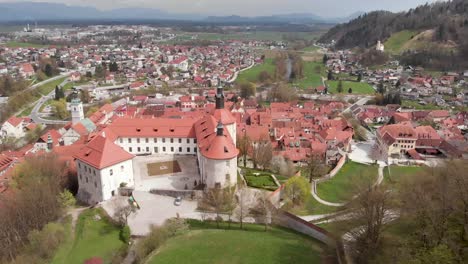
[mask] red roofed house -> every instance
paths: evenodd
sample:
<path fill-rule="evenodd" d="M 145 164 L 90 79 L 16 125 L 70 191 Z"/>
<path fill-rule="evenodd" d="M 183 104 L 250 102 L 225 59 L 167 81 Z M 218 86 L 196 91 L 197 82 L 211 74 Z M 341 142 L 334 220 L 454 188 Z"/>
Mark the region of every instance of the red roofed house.
<path fill-rule="evenodd" d="M 1 127 L 0 132 L 0 137 L 7 138 L 5 137 L 17 138 L 21 138 L 25 136 L 28 129 L 28 127 L 31 123 L 31 120 L 28 118 L 15 117 L 11 117 L 6 121 L 4 123 Z"/>
<path fill-rule="evenodd" d="M 79 199 L 90 204 L 93 204 L 110 199 L 112 196 L 116 195 L 121 183 L 126 183 L 131 186 L 133 185 L 133 165 L 132 160 L 134 156 L 115 144 L 103 135 L 96 137 L 74 155 L 76 159 L 79 189 L 78 194 Z"/>
<path fill-rule="evenodd" d="M 380 127 L 377 131 L 377 142 L 381 150 L 386 152 L 390 156 L 395 156 L 399 157 L 401 155 L 406 154 L 408 150 L 417 148 L 416 147 L 417 136 L 416 132 L 411 125 L 407 124 L 394 124 Z"/>
<path fill-rule="evenodd" d="M 20 69 L 20 75 L 24 77 L 24 78 L 28 78 L 34 76 L 35 72 L 33 66 L 29 63 L 25 63 L 21 65 L 19 71 Z"/>
<path fill-rule="evenodd" d="M 182 56 L 180 57 L 175 59 L 169 62 L 169 64 L 184 72 L 188 71 L 188 58 L 186 56 Z"/>

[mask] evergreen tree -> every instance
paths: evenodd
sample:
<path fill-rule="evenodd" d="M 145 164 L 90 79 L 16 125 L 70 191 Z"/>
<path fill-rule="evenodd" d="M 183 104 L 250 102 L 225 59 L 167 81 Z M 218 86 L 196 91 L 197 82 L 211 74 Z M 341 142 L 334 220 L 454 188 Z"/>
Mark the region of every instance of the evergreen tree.
<path fill-rule="evenodd" d="M 381 81 L 378 86 L 377 88 L 377 92 L 383 95 L 383 93 L 384 95 L 386 91 L 385 88 L 383 81 Z"/>
<path fill-rule="evenodd" d="M 53 70 L 51 65 L 50 64 L 46 64 L 44 72 L 46 75 L 46 76 L 51 77 L 53 74 Z"/>
<path fill-rule="evenodd" d="M 343 91 L 343 84 L 341 80 L 340 80 L 337 87 L 337 91 L 338 93 L 342 93 Z"/>
<path fill-rule="evenodd" d="M 362 73 L 359 73 L 358 75 L 357 82 L 361 82 L 362 80 Z"/>
<path fill-rule="evenodd" d="M 328 73 L 327 79 L 329 80 L 333 80 L 333 74 L 331 70 L 329 70 Z"/>
<path fill-rule="evenodd" d="M 351 94 L 353 91 L 351 87 L 348 89 L 348 93 Z"/>
<path fill-rule="evenodd" d="M 324 53 L 323 60 L 323 64 L 326 64 L 328 60 L 328 56 L 325 54 Z"/>
<path fill-rule="evenodd" d="M 58 84 L 55 88 L 55 100 L 59 100 L 60 98 L 60 93 L 59 89 L 60 91 Z"/>

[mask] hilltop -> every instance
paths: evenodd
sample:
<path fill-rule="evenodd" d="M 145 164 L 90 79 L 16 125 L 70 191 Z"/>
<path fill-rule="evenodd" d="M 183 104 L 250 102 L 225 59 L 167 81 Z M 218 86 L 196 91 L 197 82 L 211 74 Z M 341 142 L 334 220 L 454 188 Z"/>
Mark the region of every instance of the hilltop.
<path fill-rule="evenodd" d="M 406 30 L 414 32 L 413 36 L 427 30 L 433 30 L 431 41 L 436 42 L 446 42 L 453 41 L 459 45 L 468 30 L 468 0 L 456 0 L 449 2 L 440 2 L 419 6 L 406 12 L 394 13 L 386 11 L 376 11 L 364 14 L 353 20 L 347 23 L 337 25 L 328 31 L 319 41 L 325 43 L 335 40 L 337 48 L 343 48 L 362 47 L 367 48 L 373 46 L 379 40 L 384 41 L 390 38 L 395 34 Z"/>
<path fill-rule="evenodd" d="M 386 11 L 376 11 L 365 14 L 347 23 L 336 25 L 318 40 L 322 43 L 331 43 L 334 39 L 336 48 L 372 48 L 379 40 L 384 42 L 387 51 L 392 54 L 404 54 L 408 57 L 413 57 L 417 54 L 422 54 L 426 57 L 434 57 L 438 58 L 451 57 L 446 60 L 460 60 L 460 63 L 456 62 L 453 67 L 463 67 L 465 63 L 461 62 L 463 58 L 468 58 L 468 0 L 456 0 L 448 2 L 440 2 L 419 6 L 406 12 L 394 13 Z M 443 61 L 435 64 L 443 68 L 449 65 L 444 64 L 445 59 L 440 59 Z M 418 56 L 419 64 L 425 65 Z"/>

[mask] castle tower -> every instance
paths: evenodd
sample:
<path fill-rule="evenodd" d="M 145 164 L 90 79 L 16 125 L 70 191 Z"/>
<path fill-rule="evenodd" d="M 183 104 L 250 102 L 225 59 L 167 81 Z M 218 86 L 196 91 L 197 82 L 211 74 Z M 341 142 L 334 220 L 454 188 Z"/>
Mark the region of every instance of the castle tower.
<path fill-rule="evenodd" d="M 72 118 L 72 124 L 75 124 L 84 119 L 84 115 L 82 102 L 77 98 L 73 99 L 72 100 L 69 106 L 70 106 L 70 110 Z"/>
<path fill-rule="evenodd" d="M 217 89 L 216 98 L 216 107 L 212 113 L 213 116 L 222 123 L 222 125 L 226 127 L 231 137 L 234 141 L 234 144 L 236 144 L 236 120 L 232 114 L 229 110 L 225 109 L 224 101 L 225 99 L 223 91 L 224 90 L 222 85 L 220 81 Z"/>

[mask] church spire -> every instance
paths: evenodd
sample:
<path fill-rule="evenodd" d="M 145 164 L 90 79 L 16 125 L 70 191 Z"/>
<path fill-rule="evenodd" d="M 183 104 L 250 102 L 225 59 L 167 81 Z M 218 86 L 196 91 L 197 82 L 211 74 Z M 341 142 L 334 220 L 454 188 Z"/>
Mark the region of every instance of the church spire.
<path fill-rule="evenodd" d="M 223 86 L 220 80 L 218 82 L 219 84 L 217 89 L 216 100 L 216 109 L 224 109 L 224 101 Z"/>

